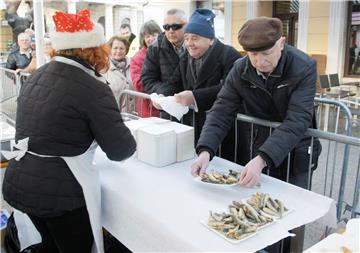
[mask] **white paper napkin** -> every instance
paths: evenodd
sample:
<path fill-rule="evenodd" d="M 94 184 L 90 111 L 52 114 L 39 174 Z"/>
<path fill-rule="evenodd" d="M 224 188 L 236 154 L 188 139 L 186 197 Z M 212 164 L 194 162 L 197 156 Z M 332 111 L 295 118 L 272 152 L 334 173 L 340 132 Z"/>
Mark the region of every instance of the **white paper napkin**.
<path fill-rule="evenodd" d="M 174 96 L 170 96 L 164 97 L 157 95 L 159 94 L 153 93 L 150 96 L 152 101 L 160 105 L 164 111 L 175 117 L 180 121 L 180 120 L 184 114 L 188 113 L 189 109 L 189 107 L 188 106 L 184 106 L 179 103 L 176 102 Z"/>

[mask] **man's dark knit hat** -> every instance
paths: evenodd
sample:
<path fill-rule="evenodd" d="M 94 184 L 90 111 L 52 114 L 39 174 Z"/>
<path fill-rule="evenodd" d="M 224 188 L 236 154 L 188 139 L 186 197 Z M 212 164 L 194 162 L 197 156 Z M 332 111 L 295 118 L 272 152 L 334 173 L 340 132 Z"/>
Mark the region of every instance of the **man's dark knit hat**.
<path fill-rule="evenodd" d="M 239 43 L 243 48 L 243 49 L 247 51 L 254 52 L 263 51 L 269 49 L 274 46 L 277 40 L 279 40 L 282 35 L 282 23 L 280 19 L 276 18 L 260 17 L 249 20 L 243 25 L 238 34 L 238 39 Z"/>
<path fill-rule="evenodd" d="M 216 15 L 210 10 L 206 9 L 198 9 L 194 11 L 194 12 L 191 16 L 188 23 L 185 28 L 184 32 L 187 33 L 191 33 L 196 34 L 203 37 L 209 38 L 211 39 L 215 37 L 214 26 L 214 19 Z"/>

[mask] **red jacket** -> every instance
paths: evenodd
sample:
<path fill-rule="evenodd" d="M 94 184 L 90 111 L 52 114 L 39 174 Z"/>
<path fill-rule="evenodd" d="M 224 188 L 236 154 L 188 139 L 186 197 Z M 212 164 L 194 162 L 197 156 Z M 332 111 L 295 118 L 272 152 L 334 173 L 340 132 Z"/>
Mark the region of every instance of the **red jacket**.
<path fill-rule="evenodd" d="M 130 70 L 133 82 L 133 86 L 137 92 L 144 92 L 144 87 L 142 83 L 141 82 L 140 78 L 142 67 L 146 53 L 147 53 L 147 49 L 148 48 L 144 47 L 138 51 L 131 59 L 130 66 Z M 140 117 L 149 117 L 150 115 L 150 103 L 152 103 L 148 100 L 143 100 L 139 98 L 138 97 L 137 106 L 137 110 Z M 158 116 L 159 114 L 158 110 L 157 110 L 152 106 L 151 116 Z"/>

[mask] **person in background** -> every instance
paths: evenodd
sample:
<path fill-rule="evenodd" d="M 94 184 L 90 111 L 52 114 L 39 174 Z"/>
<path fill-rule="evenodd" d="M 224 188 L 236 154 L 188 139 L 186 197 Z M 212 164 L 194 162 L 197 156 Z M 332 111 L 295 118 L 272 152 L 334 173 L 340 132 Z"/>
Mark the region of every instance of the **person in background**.
<path fill-rule="evenodd" d="M 49 37 L 45 36 L 44 39 L 44 48 L 45 58 L 45 62 L 48 63 L 51 59 L 51 53 L 53 50 L 51 42 L 51 39 Z"/>
<path fill-rule="evenodd" d="M 128 39 L 130 45 L 129 46 L 129 54 L 128 52 L 129 57 L 132 57 L 139 49 L 139 45 L 137 41 L 136 39 L 135 41 L 136 36 L 132 31 L 130 24 L 130 20 L 126 19 L 124 19 L 123 22 L 120 27 L 120 36 L 125 37 Z M 127 21 L 124 21 L 125 20 Z"/>
<path fill-rule="evenodd" d="M 282 122 L 279 127 L 272 131 L 265 127 L 255 125 L 254 129 L 253 150 L 254 157 L 246 164 L 240 175 L 239 184 L 248 187 L 253 187 L 258 183 L 264 169 L 269 169 L 270 176 L 286 181 L 288 164 L 287 156 L 290 155 L 289 182 L 305 189 L 311 182 L 312 171 L 316 169 L 321 147 L 319 140 L 315 138 L 311 147 L 311 138 L 304 135 L 308 128 L 316 128 L 316 121 L 314 111 L 314 100 L 316 89 L 316 62 L 302 51 L 285 44 L 285 39 L 282 35 L 282 21 L 276 18 L 261 17 L 248 20 L 240 30 L 238 36 L 239 43 L 247 52 L 247 56 L 235 62 L 215 103 L 207 116 L 196 150 L 199 156 L 192 166 L 192 175 L 197 176 L 205 171 L 217 148 L 233 124 L 240 106 L 244 103 L 246 115 L 270 121 Z M 275 244 L 269 251 L 276 253 L 279 249 L 279 244 Z M 285 252 L 289 251 L 289 243 L 285 243 Z M 310 175 L 310 182 L 307 181 Z M 309 163 L 311 168 L 309 173 Z"/>
<path fill-rule="evenodd" d="M 206 118 L 206 113 L 212 106 L 220 89 L 234 62 L 241 57 L 238 51 L 232 47 L 224 44 L 215 37 L 214 24 L 215 15 L 211 10 L 205 9 L 197 9 L 191 16 L 188 23 L 185 28 L 185 42 L 186 50 L 180 59 L 178 68 L 174 71 L 172 82 L 158 86 L 157 93 L 165 96 L 174 95 L 177 102 L 185 106 L 194 106 L 194 118 L 193 111 L 184 116 L 184 124 L 194 125 L 195 133 L 195 146 L 199 137 Z M 221 151 L 221 156 L 231 161 L 234 161 L 234 130 L 225 140 L 222 144 Z"/>
<path fill-rule="evenodd" d="M 129 43 L 127 38 L 118 36 L 113 36 L 107 43 L 110 48 L 109 67 L 108 71 L 103 75 L 108 82 L 118 104 L 120 103 L 120 95 L 123 90 L 128 89 L 133 89 L 132 80 L 130 70 L 130 60 L 127 56 L 129 49 Z"/>
<path fill-rule="evenodd" d="M 92 162 L 96 145 L 95 140 L 110 160 L 121 161 L 129 157 L 135 152 L 136 144 L 131 132 L 124 124 L 118 107 L 110 88 L 104 84 L 104 79 L 100 73 L 108 68 L 109 60 L 108 48 L 105 44 L 105 37 L 101 26 L 91 21 L 89 10 L 83 10 L 76 14 L 57 12 L 53 17 L 56 30 L 51 32 L 52 45 L 55 51 L 53 60 L 39 68 L 28 78 L 26 84 L 21 88 L 17 103 L 16 142 L 23 145 L 20 153 L 14 151 L 11 155 L 2 186 L 4 199 L 13 207 L 27 214 L 41 235 L 42 241 L 37 252 L 46 253 L 90 253 L 94 242 L 98 252 L 104 252 L 102 245 L 102 225 L 97 218 L 97 210 L 101 208 L 100 186 L 97 171 Z M 66 23 L 70 19 L 71 25 Z"/>
<path fill-rule="evenodd" d="M 18 42 L 19 48 L 13 52 L 9 54 L 6 65 L 5 67 L 9 69 L 15 70 L 19 72 L 25 68 L 27 66 L 28 66 L 31 61 L 32 57 L 32 50 L 30 45 L 31 41 L 31 40 L 30 36 L 26 33 L 20 33 L 18 36 Z"/>
<path fill-rule="evenodd" d="M 184 42 L 184 28 L 187 22 L 187 19 L 184 11 L 177 9 L 170 9 L 166 14 L 163 27 L 165 31 L 158 36 L 154 43 L 150 45 L 146 54 L 140 78 L 143 84 L 145 92 L 149 94 L 156 92 L 159 87 L 171 82 L 172 77 L 175 70 L 179 64 L 180 55 L 184 53 L 185 49 Z"/>
<path fill-rule="evenodd" d="M 155 21 L 151 20 L 144 23 L 140 29 L 140 33 L 139 40 L 141 48 L 131 59 L 130 65 L 130 69 L 135 90 L 140 92 L 144 92 L 144 87 L 141 81 L 140 77 L 145 56 L 148 50 L 148 48 L 156 39 L 158 35 L 162 32 L 160 27 Z M 141 100 L 139 97 L 137 104 L 137 109 L 138 115 L 142 117 L 157 116 L 159 115 L 158 110 L 154 107 L 149 105 L 152 104 L 147 100 Z"/>
<path fill-rule="evenodd" d="M 35 35 L 34 30 L 30 29 L 32 28 L 29 28 L 25 29 L 24 33 L 28 34 L 30 38 L 30 46 L 33 50 L 34 48 L 35 47 L 33 43 L 35 43 L 35 37 L 34 37 Z M 10 49 L 10 53 L 11 53 L 19 49 L 19 46 L 17 41 L 13 43 Z"/>
<path fill-rule="evenodd" d="M 136 36 L 132 31 L 130 24 L 130 20 L 127 20 L 126 18 L 126 22 L 123 21 L 120 27 L 120 36 L 126 37 L 131 45 L 131 44 L 134 40 L 136 37 Z"/>
<path fill-rule="evenodd" d="M 35 41 L 34 41 L 31 47 L 32 49 L 32 57 L 30 62 L 28 66 L 21 70 L 21 72 L 29 73 L 33 73 L 36 69 L 37 65 L 36 67 L 37 62 Z M 49 38 L 45 37 L 44 38 L 44 45 L 45 63 L 46 63 L 50 61 L 51 57 L 50 55 L 53 50 L 51 46 L 51 41 Z"/>

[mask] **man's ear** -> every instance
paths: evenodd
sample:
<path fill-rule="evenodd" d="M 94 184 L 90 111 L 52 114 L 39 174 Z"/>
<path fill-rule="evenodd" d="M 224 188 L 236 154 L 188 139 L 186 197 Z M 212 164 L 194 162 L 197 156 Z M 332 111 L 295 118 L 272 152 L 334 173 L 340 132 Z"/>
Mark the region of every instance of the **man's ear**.
<path fill-rule="evenodd" d="M 281 37 L 280 40 L 280 47 L 282 51 L 284 49 L 285 41 L 286 43 L 286 38 L 285 37 Z"/>

